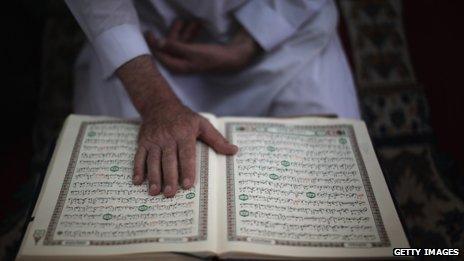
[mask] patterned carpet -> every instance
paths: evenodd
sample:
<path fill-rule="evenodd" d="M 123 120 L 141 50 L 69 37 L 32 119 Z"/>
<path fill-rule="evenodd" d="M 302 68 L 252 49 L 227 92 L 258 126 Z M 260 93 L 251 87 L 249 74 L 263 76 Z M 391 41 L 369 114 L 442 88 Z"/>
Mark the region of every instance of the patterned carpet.
<path fill-rule="evenodd" d="M 456 170 L 453 162 L 447 155 L 437 151 L 433 132 L 429 120 L 429 108 L 421 85 L 416 79 L 409 57 L 402 19 L 401 0 L 365 0 L 351 1 L 345 0 L 338 3 L 341 10 L 342 35 L 346 35 L 347 49 L 354 68 L 363 117 L 367 124 L 386 178 L 389 183 L 391 192 L 396 201 L 411 243 L 414 247 L 457 248 L 464 249 L 464 205 L 462 195 L 463 182 L 449 179 Z M 71 110 L 70 105 L 72 80 L 71 69 L 78 50 L 85 39 L 69 12 L 61 1 L 51 1 L 44 37 L 42 88 L 39 103 L 39 113 L 34 135 L 34 155 L 31 167 L 32 174 L 29 179 L 18 182 L 10 188 L 14 198 L 2 205 L 2 211 L 0 217 L 0 260 L 10 260 L 15 256 L 27 215 L 34 197 L 40 178 L 46 167 L 49 154 L 64 119 Z"/>
<path fill-rule="evenodd" d="M 421 84 L 417 81 L 409 58 L 408 49 L 403 27 L 401 1 L 397 0 L 371 1 L 364 0 L 360 1 L 339 1 L 348 33 L 363 118 L 366 122 L 385 176 L 389 182 L 391 193 L 396 201 L 412 246 L 419 248 L 464 248 L 464 206 L 462 194 L 458 192 L 464 184 L 455 180 L 451 181 L 447 177 L 456 177 L 454 163 L 447 155 L 437 151 L 433 131 L 430 125 L 429 108 Z"/>

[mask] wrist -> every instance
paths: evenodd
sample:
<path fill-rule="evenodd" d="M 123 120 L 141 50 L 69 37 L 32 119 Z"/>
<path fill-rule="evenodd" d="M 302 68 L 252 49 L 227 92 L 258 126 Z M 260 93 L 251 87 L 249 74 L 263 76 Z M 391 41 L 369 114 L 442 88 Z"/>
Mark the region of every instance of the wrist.
<path fill-rule="evenodd" d="M 240 28 L 237 32 L 233 38 L 230 43 L 230 45 L 235 47 L 240 50 L 248 56 L 251 57 L 255 55 L 260 51 L 260 47 L 250 34 L 243 28 Z"/>
<path fill-rule="evenodd" d="M 159 72 L 152 60 L 152 57 L 148 55 L 144 55 L 135 58 L 122 66 L 117 70 L 117 74 L 129 95 L 135 107 L 142 117 L 147 117 L 147 115 L 153 113 L 154 108 L 160 108 L 167 104 L 181 104 L 177 97 L 172 91 L 163 76 Z"/>
<path fill-rule="evenodd" d="M 229 52 L 233 57 L 236 61 L 237 66 L 242 66 L 248 64 L 260 51 L 260 47 L 252 37 L 241 27 L 239 30 L 229 44 L 228 43 Z"/>
<path fill-rule="evenodd" d="M 176 111 L 184 106 L 182 104 L 177 98 L 175 99 L 161 99 L 157 98 L 159 99 L 148 99 L 139 110 L 142 119 L 149 119 L 160 113 L 163 114 L 167 111 L 172 112 Z"/>

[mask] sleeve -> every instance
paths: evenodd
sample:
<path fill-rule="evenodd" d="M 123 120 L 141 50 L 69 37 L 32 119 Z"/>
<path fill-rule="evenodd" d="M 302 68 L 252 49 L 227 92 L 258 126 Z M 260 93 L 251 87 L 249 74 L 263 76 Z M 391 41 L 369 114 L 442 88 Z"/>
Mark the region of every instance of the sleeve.
<path fill-rule="evenodd" d="M 273 49 L 283 42 L 295 33 L 301 25 L 313 17 L 327 1 L 323 0 L 294 0 L 290 1 L 270 0 L 251 0 L 239 8 L 234 14 L 239 23 L 243 26 L 264 50 L 268 51 Z"/>
<path fill-rule="evenodd" d="M 134 58 L 141 55 L 150 53 L 149 49 L 140 30 L 138 16 L 132 1 L 122 0 L 65 0 L 68 6 L 88 38 L 96 53 L 101 64 L 104 78 L 108 78 L 112 76 L 117 68 Z"/>

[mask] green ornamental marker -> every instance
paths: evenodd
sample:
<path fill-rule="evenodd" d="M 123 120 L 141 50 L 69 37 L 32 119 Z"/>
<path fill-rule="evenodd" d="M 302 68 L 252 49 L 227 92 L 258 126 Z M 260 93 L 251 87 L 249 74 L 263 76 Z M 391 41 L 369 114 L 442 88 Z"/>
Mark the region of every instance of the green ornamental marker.
<path fill-rule="evenodd" d="M 285 167 L 286 167 L 290 166 L 290 162 L 286 160 L 282 160 L 284 161 L 281 161 L 281 165 Z"/>
<path fill-rule="evenodd" d="M 33 236 L 36 246 L 37 244 L 44 235 L 45 235 L 46 231 L 45 229 L 38 229 L 34 231 Z M 58 231 L 58 233 L 62 232 L 60 231 Z M 60 235 L 61 235 L 61 234 L 57 234 Z"/>
<path fill-rule="evenodd" d="M 193 199 L 195 197 L 195 193 L 193 192 L 189 192 L 191 193 L 187 193 L 185 197 L 188 199 Z"/>
<path fill-rule="evenodd" d="M 269 175 L 269 178 L 273 180 L 275 180 L 279 178 L 280 177 L 276 174 L 273 173 Z"/>
<path fill-rule="evenodd" d="M 241 194 L 240 196 L 239 194 L 239 199 L 243 201 L 250 199 L 249 198 L 249 196 L 245 194 Z"/>
<path fill-rule="evenodd" d="M 95 131 L 91 131 L 88 133 L 88 137 L 92 137 L 96 136 L 96 132 Z"/>
<path fill-rule="evenodd" d="M 144 211 L 148 210 L 150 208 L 146 205 L 140 205 L 138 208 L 138 210 L 143 212 Z"/>
<path fill-rule="evenodd" d="M 308 198 L 312 198 L 316 197 L 316 194 L 313 192 L 307 192 L 306 195 Z"/>
<path fill-rule="evenodd" d="M 117 166 L 112 166 L 111 168 L 110 166 L 110 171 L 115 172 L 119 170 L 119 167 Z"/>
<path fill-rule="evenodd" d="M 273 152 L 277 149 L 276 148 L 272 146 L 268 146 L 267 149 L 269 152 Z"/>
<path fill-rule="evenodd" d="M 106 214 L 104 214 L 102 218 L 105 220 L 111 220 L 113 216 L 112 214 L 108 213 Z"/>
<path fill-rule="evenodd" d="M 241 210 L 239 213 L 242 217 L 246 217 L 249 216 L 249 211 L 245 210 Z"/>
<path fill-rule="evenodd" d="M 344 138 L 340 138 L 339 141 L 340 144 L 346 144 L 347 142 L 348 141 Z"/>

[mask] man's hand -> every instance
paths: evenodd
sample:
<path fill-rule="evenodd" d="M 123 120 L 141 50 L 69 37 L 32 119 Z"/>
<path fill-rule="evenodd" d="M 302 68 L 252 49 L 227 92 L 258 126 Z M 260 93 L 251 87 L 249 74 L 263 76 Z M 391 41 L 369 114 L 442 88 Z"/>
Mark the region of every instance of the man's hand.
<path fill-rule="evenodd" d="M 222 45 L 220 44 L 212 44 L 190 43 L 198 30 L 199 24 L 195 22 L 189 23 L 177 20 L 172 26 L 167 38 L 163 39 L 156 39 L 152 32 L 147 32 L 145 35 L 146 40 L 154 55 L 159 61 L 172 71 L 180 73 L 221 72 L 225 72 L 236 71 L 248 65 L 259 51 L 259 47 L 247 32 L 242 28 L 238 31 L 230 43 Z"/>
<path fill-rule="evenodd" d="M 186 189 L 191 188 L 195 181 L 196 149 L 196 142 L 197 138 L 203 141 L 214 149 L 218 153 L 231 155 L 236 153 L 237 147 L 229 143 L 206 119 L 182 105 L 171 90 L 154 65 L 150 56 L 140 56 L 130 61 L 119 68 L 117 74 L 122 81 L 132 100 L 142 117 L 142 123 L 139 134 L 138 147 L 134 160 L 134 170 L 133 183 L 140 185 L 147 178 L 149 185 L 149 195 L 157 195 L 162 192 L 167 197 L 173 197 L 178 189 L 179 182 Z"/>
<path fill-rule="evenodd" d="M 133 180 L 135 185 L 143 183 L 145 172 L 145 161 L 147 168 L 147 177 L 149 184 L 149 195 L 156 195 L 160 193 L 162 184 L 164 185 L 163 194 L 168 197 L 174 196 L 178 188 L 179 182 L 185 190 L 193 186 L 195 179 L 196 153 L 196 139 L 198 138 L 206 143 L 219 153 L 232 155 L 238 150 L 235 146 L 230 144 L 206 119 L 180 104 L 167 102 L 167 103 L 158 105 L 146 112 L 140 131 L 139 138 L 139 147 L 135 157 L 135 164 Z"/>

